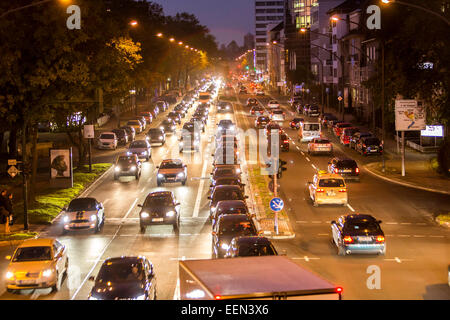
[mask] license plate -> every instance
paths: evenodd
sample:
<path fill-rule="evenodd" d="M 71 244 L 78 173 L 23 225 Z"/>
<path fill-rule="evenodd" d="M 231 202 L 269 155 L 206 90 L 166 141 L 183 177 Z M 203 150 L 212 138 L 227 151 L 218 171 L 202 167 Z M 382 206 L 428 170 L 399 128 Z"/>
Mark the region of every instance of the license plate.
<path fill-rule="evenodd" d="M 152 222 L 161 222 L 165 219 L 161 218 L 154 218 L 153 217 Z"/>
<path fill-rule="evenodd" d="M 327 195 L 330 196 L 335 196 L 336 195 L 335 192 L 331 191 L 332 192 L 327 192 Z"/>
<path fill-rule="evenodd" d="M 21 284 L 25 285 L 34 284 L 36 283 L 36 280 L 19 280 L 18 283 Z"/>
<path fill-rule="evenodd" d="M 372 238 L 369 236 L 361 236 L 357 238 L 359 239 L 357 240 L 367 242 L 369 241 L 372 241 Z"/>
<path fill-rule="evenodd" d="M 351 170 L 342 170 L 342 172 L 346 173 L 350 173 L 353 171 Z"/>
<path fill-rule="evenodd" d="M 370 152 L 377 152 L 377 150 L 370 150 Z"/>

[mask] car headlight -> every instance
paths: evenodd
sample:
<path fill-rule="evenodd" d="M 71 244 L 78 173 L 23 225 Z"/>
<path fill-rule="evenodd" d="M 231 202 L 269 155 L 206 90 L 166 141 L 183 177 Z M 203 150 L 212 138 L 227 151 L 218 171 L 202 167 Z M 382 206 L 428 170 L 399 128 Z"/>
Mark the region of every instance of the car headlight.
<path fill-rule="evenodd" d="M 118 166 L 117 166 L 114 168 L 115 172 L 120 172 L 121 170 L 122 169 Z"/>
<path fill-rule="evenodd" d="M 93 296 L 89 296 L 88 300 L 101 300 Z"/>
<path fill-rule="evenodd" d="M 148 218 L 149 217 L 149 213 L 145 212 L 142 212 L 141 214 L 141 218 Z"/>
<path fill-rule="evenodd" d="M 218 130 L 222 130 L 222 126 L 218 126 Z"/>
<path fill-rule="evenodd" d="M 132 155 L 132 152 L 127 151 L 126 154 L 127 155 Z"/>
<path fill-rule="evenodd" d="M 63 222 L 65 223 L 69 222 L 69 217 L 68 216 L 64 216 L 63 218 Z"/>
<path fill-rule="evenodd" d="M 147 151 L 143 151 L 142 153 L 141 151 L 141 155 L 147 155 Z"/>
<path fill-rule="evenodd" d="M 150 139 L 147 135 L 146 138 L 147 141 L 150 140 Z"/>
<path fill-rule="evenodd" d="M 164 129 L 164 126 L 160 126 L 160 129 Z"/>
<path fill-rule="evenodd" d="M 51 276 L 53 274 L 53 270 L 51 269 L 47 269 L 42 272 L 42 276 L 47 278 Z"/>
<path fill-rule="evenodd" d="M 141 295 L 140 295 L 134 298 L 134 300 L 145 300 L 145 294 Z"/>
<path fill-rule="evenodd" d="M 180 178 L 184 177 L 184 172 L 181 172 L 177 174 L 177 177 Z"/>
<path fill-rule="evenodd" d="M 215 207 L 211 207 L 211 211 L 214 213 L 216 210 L 216 208 Z"/>
<path fill-rule="evenodd" d="M 175 214 L 175 212 L 173 211 L 168 211 L 166 214 L 167 217 L 173 217 Z"/>
<path fill-rule="evenodd" d="M 163 140 L 163 136 L 161 136 L 160 135 L 159 140 Z"/>
<path fill-rule="evenodd" d="M 182 140 L 180 143 L 180 146 L 183 146 L 184 144 L 184 142 Z"/>
<path fill-rule="evenodd" d="M 5 276 L 7 280 L 9 280 L 13 278 L 15 277 L 13 276 L 15 276 L 13 272 L 7 271 Z"/>
<path fill-rule="evenodd" d="M 133 165 L 130 169 L 132 171 L 136 171 L 137 167 Z"/>
<path fill-rule="evenodd" d="M 97 215 L 92 215 L 90 218 L 91 221 L 96 221 L 97 219 Z"/>
<path fill-rule="evenodd" d="M 224 243 L 223 244 L 222 242 L 221 247 L 223 250 L 228 250 L 229 246 L 228 244 Z"/>

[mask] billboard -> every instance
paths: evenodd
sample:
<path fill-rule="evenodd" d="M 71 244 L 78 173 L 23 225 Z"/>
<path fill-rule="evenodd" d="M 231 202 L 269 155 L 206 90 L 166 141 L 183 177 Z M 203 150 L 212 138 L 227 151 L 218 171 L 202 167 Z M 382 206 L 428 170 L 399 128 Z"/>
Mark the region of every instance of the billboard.
<path fill-rule="evenodd" d="M 421 130 L 421 136 L 432 137 L 443 137 L 444 135 L 444 129 L 443 125 L 426 125 L 426 129 L 425 130 Z"/>
<path fill-rule="evenodd" d="M 424 130 L 426 127 L 426 116 L 425 109 L 422 103 L 415 100 L 395 100 L 395 125 L 396 131 L 415 131 Z"/>
<path fill-rule="evenodd" d="M 50 165 L 51 171 L 50 173 L 51 179 L 57 179 L 66 178 L 70 179 L 72 175 L 72 166 L 71 149 L 50 149 Z"/>

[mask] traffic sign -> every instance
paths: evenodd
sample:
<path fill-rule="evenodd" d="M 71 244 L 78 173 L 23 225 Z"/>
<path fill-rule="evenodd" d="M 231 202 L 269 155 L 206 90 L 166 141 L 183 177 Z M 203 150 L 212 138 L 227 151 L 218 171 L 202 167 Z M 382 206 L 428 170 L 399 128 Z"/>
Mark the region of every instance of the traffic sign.
<path fill-rule="evenodd" d="M 342 96 L 339 96 L 338 99 L 340 101 L 344 100 L 343 99 Z"/>
<path fill-rule="evenodd" d="M 20 172 L 15 166 L 11 166 L 7 171 L 9 175 L 13 178 Z"/>
<path fill-rule="evenodd" d="M 277 212 L 282 210 L 284 206 L 284 202 L 281 198 L 275 197 L 276 198 L 272 198 L 270 202 L 270 207 L 273 211 Z"/>
<path fill-rule="evenodd" d="M 8 159 L 8 165 L 13 166 L 17 165 L 17 160 L 15 159 Z"/>

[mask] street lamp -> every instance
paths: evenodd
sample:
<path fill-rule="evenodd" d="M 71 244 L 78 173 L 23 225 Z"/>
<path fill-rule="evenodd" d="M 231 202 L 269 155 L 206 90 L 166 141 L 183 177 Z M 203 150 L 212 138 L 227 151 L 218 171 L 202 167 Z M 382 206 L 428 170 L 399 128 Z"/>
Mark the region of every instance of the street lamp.
<path fill-rule="evenodd" d="M 407 6 L 424 11 L 437 17 L 441 20 L 447 24 L 447 26 L 450 26 L 450 21 L 446 19 L 447 18 L 427 8 L 414 4 L 396 0 L 382 0 L 380 1 L 384 4 L 391 4 L 391 3 L 403 5 Z"/>
<path fill-rule="evenodd" d="M 138 22 L 135 20 L 133 20 L 129 22 L 129 26 L 130 24 L 133 28 L 134 27 L 138 26 Z"/>
<path fill-rule="evenodd" d="M 20 7 L 19 7 L 12 9 L 9 10 L 5 12 L 0 15 L 0 19 L 3 18 L 9 14 L 14 12 L 21 11 L 21 10 L 36 6 L 49 2 L 54 1 L 56 0 L 43 0 L 31 4 Z M 67 4 L 71 2 L 71 0 L 57 0 L 55 1 L 60 2 L 62 4 Z"/>

